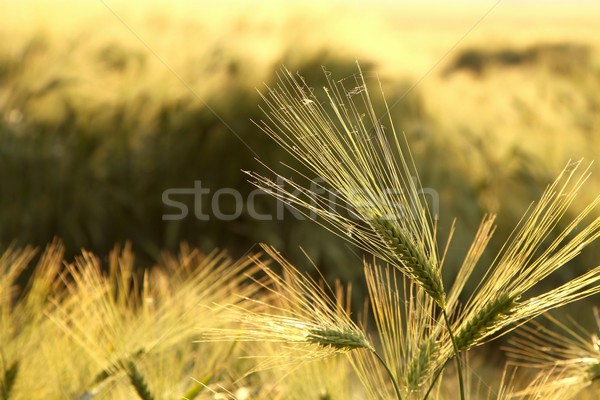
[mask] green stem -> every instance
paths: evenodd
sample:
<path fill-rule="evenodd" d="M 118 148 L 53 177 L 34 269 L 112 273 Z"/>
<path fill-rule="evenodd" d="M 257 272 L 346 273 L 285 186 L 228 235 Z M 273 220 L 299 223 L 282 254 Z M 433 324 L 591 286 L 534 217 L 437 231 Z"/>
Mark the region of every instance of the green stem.
<path fill-rule="evenodd" d="M 380 355 L 373 349 L 372 351 L 373 353 L 383 366 L 386 370 L 393 384 L 397 397 L 398 400 L 402 400 L 402 398 L 400 390 L 397 382 L 392 372 L 389 368 L 386 363 Z"/>
<path fill-rule="evenodd" d="M 462 365 L 460 357 L 460 353 L 449 321 L 445 308 L 443 308 L 442 311 L 448 331 L 450 336 L 454 351 L 456 359 L 456 363 L 459 383 L 460 399 L 463 400 L 465 399 L 464 383 L 462 371 Z"/>
<path fill-rule="evenodd" d="M 436 374 L 422 400 L 426 400 L 427 399 L 435 384 L 437 380 L 441 374 L 445 367 L 448 361 L 448 359 L 444 364 L 436 373 Z"/>

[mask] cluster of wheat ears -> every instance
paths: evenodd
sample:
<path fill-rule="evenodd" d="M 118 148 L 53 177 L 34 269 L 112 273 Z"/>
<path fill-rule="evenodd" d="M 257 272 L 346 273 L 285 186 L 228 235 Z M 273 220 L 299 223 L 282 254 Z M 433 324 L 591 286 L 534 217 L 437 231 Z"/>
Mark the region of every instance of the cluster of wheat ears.
<path fill-rule="evenodd" d="M 293 169 L 294 179 L 275 173 L 277 180 L 249 171 L 252 182 L 372 256 L 362 264 L 370 305 L 360 321 L 351 316 L 348 289 L 341 284 L 334 287 L 300 272 L 273 247 L 262 244 L 263 253 L 235 263 L 216 253 L 206 256 L 184 249 L 180 257 L 166 259 L 167 274 L 147 274 L 136 280 L 131 251 L 116 252 L 110 257 L 108 275 L 103 272 L 98 259 L 87 253 L 64 269 L 61 246 L 51 245 L 40 259 L 29 288 L 15 300 L 12 287 L 33 256 L 32 250 L 8 250 L 0 259 L 0 398 L 93 398 L 103 393 L 111 398 L 132 398 L 124 390 L 134 388 L 139 398 L 249 398 L 238 389 L 244 379 L 262 389 L 255 392 L 257 398 L 311 399 L 309 389 L 327 379 L 341 381 L 339 393 L 326 392 L 317 398 L 427 399 L 510 398 L 560 399 L 575 398 L 580 391 L 600 380 L 600 339 L 548 317 L 557 329 L 527 322 L 555 308 L 600 293 L 600 265 L 548 291 L 530 290 L 571 260 L 600 235 L 599 196 L 566 225 L 563 218 L 589 176 L 589 168 L 572 161 L 527 212 L 491 265 L 486 265 L 479 284 L 467 285 L 495 231 L 495 215 L 485 216 L 451 285 L 442 279 L 442 270 L 452 234 L 442 252 L 438 246 L 436 218 L 429 209 L 405 137 L 395 133 L 387 104 L 380 119 L 360 67 L 358 75 L 336 82 L 326 73 L 329 84 L 322 99 L 299 77 L 283 69 L 280 84 L 264 93 L 266 121 L 258 125 L 323 183 L 316 191 L 308 173 Z M 468 351 L 497 338 L 519 327 L 507 353 L 510 358 L 498 390 L 479 391 L 470 383 L 475 372 L 468 367 Z M 523 385 L 518 372 L 526 368 L 538 371 Z M 366 329 L 366 314 L 375 320 L 375 328 Z M 454 389 L 442 382 L 449 376 L 458 383 Z M 283 390 L 285 379 L 299 382 Z M 124 376 L 126 389 L 113 384 Z M 252 378 L 266 372 L 267 379 Z M 190 386 L 188 376 L 199 379 Z M 49 361 L 55 373 L 47 373 Z"/>
<path fill-rule="evenodd" d="M 280 302 L 275 305 L 249 302 L 229 309 L 236 313 L 241 324 L 240 329 L 215 331 L 213 338 L 225 337 L 246 341 L 271 341 L 306 346 L 301 358 L 314 359 L 342 352 L 347 356 L 370 398 L 423 399 L 442 396 L 440 378 L 448 360 L 455 359 L 459 392 L 447 398 L 467 398 L 463 358 L 468 350 L 493 340 L 552 309 L 600 292 L 600 266 L 553 289 L 535 296 L 525 296 L 530 290 L 555 271 L 564 266 L 600 235 L 599 196 L 559 233 L 554 231 L 588 177 L 590 168 L 581 168 L 581 162 L 570 162 L 556 180 L 548 186 L 542 197 L 524 216 L 492 264 L 488 266 L 474 293 L 462 293 L 494 231 L 494 214 L 484 217 L 461 267 L 449 289 L 441 277 L 445 252 L 439 253 L 436 235 L 436 216 L 429 210 L 405 137 L 395 132 L 387 102 L 381 118 L 376 112 L 365 77 L 359 66 L 359 74 L 349 79 L 336 81 L 325 71 L 328 82 L 323 100 L 300 78 L 283 69 L 278 85 L 263 95 L 268 119 L 259 124 L 263 131 L 299 161 L 303 167 L 326 182 L 316 190 L 308 185 L 309 177 L 293 168 L 294 179 L 270 170 L 277 176 L 276 180 L 248 171 L 254 184 L 312 218 L 325 227 L 373 256 L 373 260 L 363 262 L 372 313 L 376 322 L 375 340 L 350 318 L 349 309 L 330 299 L 333 293 L 300 274 L 273 248 L 263 247 L 284 269 L 283 279 L 260 263 L 274 287 L 266 286 Z M 528 339 L 519 340 L 510 353 L 523 364 L 543 365 L 542 372 L 529 387 L 515 392 L 509 376 L 497 397 L 528 396 L 535 398 L 563 398 L 599 378 L 599 341 L 588 345 L 583 340 L 576 350 L 552 352 L 564 335 L 547 336 L 532 329 Z M 544 344 L 544 339 L 557 341 L 554 346 Z M 551 232 L 555 238 L 546 243 Z M 469 299 L 462 305 L 460 297 Z"/>

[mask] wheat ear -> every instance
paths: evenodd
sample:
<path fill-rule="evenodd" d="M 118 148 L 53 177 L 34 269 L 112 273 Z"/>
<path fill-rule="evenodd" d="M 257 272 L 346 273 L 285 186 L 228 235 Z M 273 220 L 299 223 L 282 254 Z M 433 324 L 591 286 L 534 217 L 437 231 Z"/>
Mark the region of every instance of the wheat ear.
<path fill-rule="evenodd" d="M 331 329 L 311 329 L 306 339 L 310 343 L 317 344 L 326 347 L 332 347 L 343 350 L 349 350 L 363 348 L 373 349 L 371 346 L 366 340 L 364 336 L 356 331 L 352 331 L 348 330 L 346 331 Z"/>
<path fill-rule="evenodd" d="M 373 227 L 377 231 L 392 250 L 400 262 L 405 266 L 411 277 L 417 281 L 424 290 L 443 308 L 445 308 L 445 294 L 442 281 L 440 275 L 427 259 L 423 253 L 409 240 L 402 235 L 390 222 L 382 218 L 373 219 Z"/>
<path fill-rule="evenodd" d="M 401 393 L 396 379 L 388 365 L 385 361 L 370 344 L 362 334 L 358 331 L 345 331 L 334 329 L 311 329 L 306 337 L 307 342 L 316 344 L 323 347 L 331 347 L 340 350 L 346 350 L 367 349 L 371 351 L 378 361 L 382 364 L 389 376 L 394 388 L 398 400 L 402 400 Z"/>
<path fill-rule="evenodd" d="M 486 336 L 489 331 L 494 330 L 504 317 L 510 315 L 517 302 L 507 293 L 502 293 L 496 298 L 488 303 L 460 328 L 456 336 L 456 344 L 460 352 L 468 349 L 479 343 L 480 339 Z"/>
<path fill-rule="evenodd" d="M 504 349 L 514 365 L 540 370 L 532 383 L 517 394 L 531 396 L 538 389 L 535 382 L 544 382 L 543 389 L 546 394 L 559 389 L 568 388 L 570 393 L 577 393 L 600 379 L 600 339 L 597 333 L 589 332 L 573 319 L 568 325 L 546 314 L 545 316 L 554 327 L 554 329 L 536 322 L 519 330 L 518 334 L 509 341 L 510 345 Z M 600 316 L 595 308 L 596 322 L 600 331 Z"/>
<path fill-rule="evenodd" d="M 128 364 L 127 374 L 129 378 L 131 383 L 135 389 L 137 393 L 142 400 L 154 400 L 154 398 L 150 391 L 144 378 L 134 362 L 130 361 Z"/>
<path fill-rule="evenodd" d="M 423 382 L 423 379 L 428 376 L 432 367 L 431 360 L 432 355 L 438 350 L 438 345 L 435 339 L 431 338 L 424 341 L 419 347 L 418 353 L 409 364 L 407 371 L 407 383 L 410 390 L 418 390 Z"/>
<path fill-rule="evenodd" d="M 600 380 L 600 363 L 596 363 L 590 367 L 588 373 L 589 371 L 590 381 L 594 382 L 592 381 Z"/>
<path fill-rule="evenodd" d="M 17 377 L 19 369 L 19 361 L 17 360 L 12 363 L 9 368 L 5 370 L 0 383 L 0 387 L 3 399 L 7 400 L 9 399 Z"/>

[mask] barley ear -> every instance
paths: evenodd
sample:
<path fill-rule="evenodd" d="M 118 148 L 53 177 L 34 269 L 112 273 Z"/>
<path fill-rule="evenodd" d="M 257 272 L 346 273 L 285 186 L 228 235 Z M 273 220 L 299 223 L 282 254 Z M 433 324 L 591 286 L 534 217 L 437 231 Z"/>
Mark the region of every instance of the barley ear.
<path fill-rule="evenodd" d="M 371 345 L 367 342 L 365 338 L 361 333 L 354 331 L 346 331 L 331 329 L 311 329 L 309 334 L 306 339 L 309 343 L 313 343 L 325 347 L 331 347 L 343 350 L 349 350 L 363 348 L 372 349 Z"/>
<path fill-rule="evenodd" d="M 2 395 L 2 400 L 9 400 L 11 392 L 16 380 L 19 369 L 19 361 L 17 360 L 12 363 L 9 368 L 5 370 L 2 377 L 2 381 L 0 381 L 0 387 Z"/>
<path fill-rule="evenodd" d="M 141 348 L 136 351 L 136 352 L 129 356 L 123 357 L 119 359 L 112 364 L 112 368 L 107 368 L 103 370 L 95 376 L 93 383 L 95 384 L 99 384 L 111 377 L 118 371 L 122 368 L 125 369 L 125 365 L 127 365 L 127 361 L 130 361 L 144 354 L 145 350 Z"/>
<path fill-rule="evenodd" d="M 440 306 L 443 310 L 445 307 L 445 294 L 440 274 L 437 271 L 427 259 L 425 255 L 392 224 L 383 218 L 376 218 L 372 222 L 374 228 L 394 253 L 402 265 L 406 268 L 407 272 Z"/>
<path fill-rule="evenodd" d="M 600 380 L 600 362 L 589 367 L 589 368 L 588 372 L 590 377 L 590 381 L 595 381 Z"/>
<path fill-rule="evenodd" d="M 510 315 L 513 309 L 516 305 L 516 300 L 511 297 L 508 293 L 504 292 L 494 299 L 489 302 L 461 326 L 455 339 L 459 351 L 467 350 L 478 343 L 488 334 L 496 329 L 499 322 L 506 316 Z"/>
<path fill-rule="evenodd" d="M 407 384 L 410 390 L 418 390 L 421 385 L 429 375 L 431 373 L 432 363 L 431 364 L 432 356 L 438 351 L 438 345 L 435 339 L 431 338 L 426 340 L 419 346 L 417 354 L 414 355 L 408 366 L 406 374 L 407 378 Z"/>
<path fill-rule="evenodd" d="M 139 397 L 143 400 L 155 400 L 151 393 L 143 376 L 133 361 L 130 361 L 128 364 L 127 374 Z"/>

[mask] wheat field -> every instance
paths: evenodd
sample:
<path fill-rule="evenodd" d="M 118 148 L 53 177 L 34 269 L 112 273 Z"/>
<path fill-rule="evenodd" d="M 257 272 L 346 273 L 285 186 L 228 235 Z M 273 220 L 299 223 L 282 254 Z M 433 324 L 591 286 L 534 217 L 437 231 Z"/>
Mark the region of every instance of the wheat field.
<path fill-rule="evenodd" d="M 596 399 L 600 391 L 600 263 L 600 176 L 597 165 L 600 155 L 600 8 L 592 2 L 459 2 L 450 6 L 437 2 L 266 2 L 113 1 L 83 2 L 27 0 L 0 5 L 0 399 L 518 399 Z M 211 191 L 212 201 L 181 196 L 187 218 L 164 219 L 175 210 L 165 202 L 165 191 L 193 188 L 199 182 Z M 250 205 L 215 200 L 214 192 L 225 188 L 255 202 Z"/>

